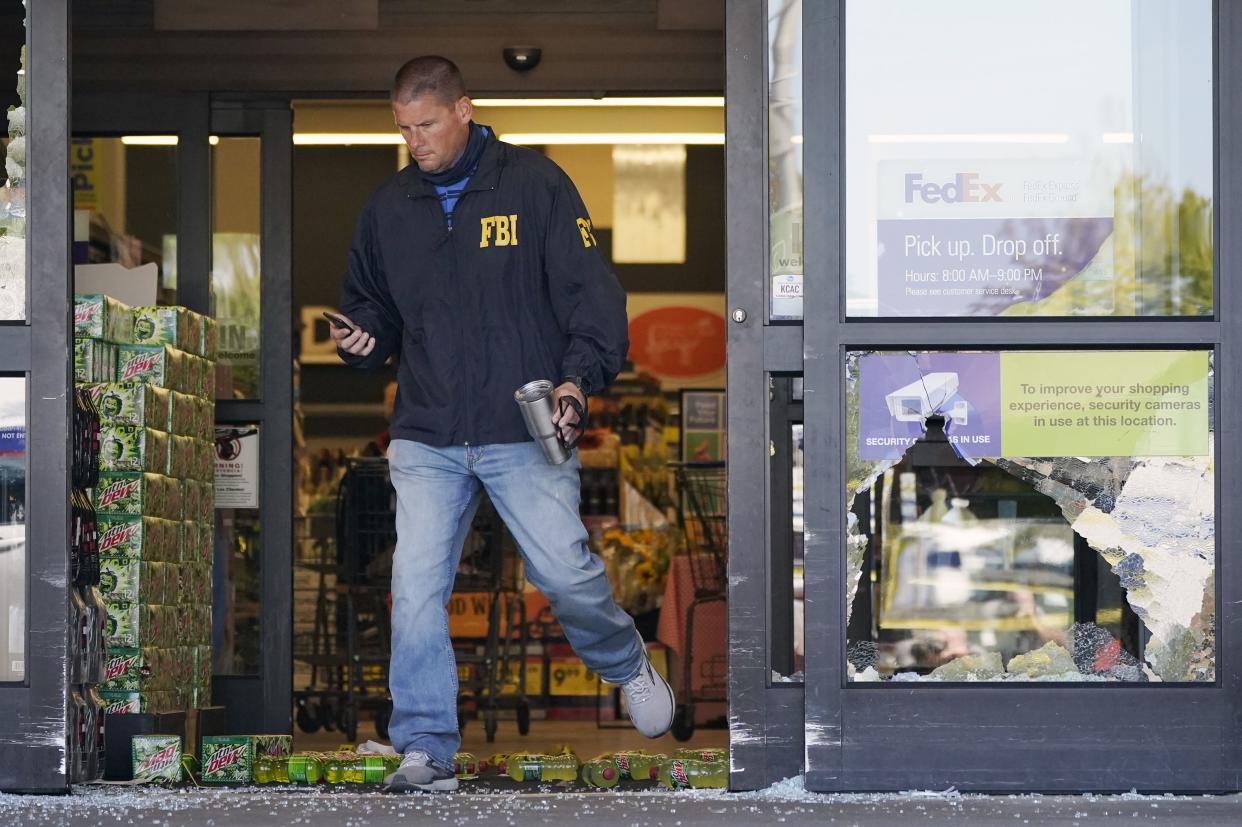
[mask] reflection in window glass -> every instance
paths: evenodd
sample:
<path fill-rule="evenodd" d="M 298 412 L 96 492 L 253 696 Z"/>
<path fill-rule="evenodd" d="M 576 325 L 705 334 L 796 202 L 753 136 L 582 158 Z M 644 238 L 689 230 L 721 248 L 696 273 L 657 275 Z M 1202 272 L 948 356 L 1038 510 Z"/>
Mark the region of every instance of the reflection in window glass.
<path fill-rule="evenodd" d="M 1206 352 L 1015 352 L 851 353 L 848 358 L 848 531 L 849 672 L 854 681 L 1052 681 L 1214 682 L 1215 509 L 1210 355 Z"/>
<path fill-rule="evenodd" d="M 74 207 L 74 264 L 100 264 L 115 263 L 130 269 L 152 264 L 157 268 L 158 303 L 176 304 L 177 148 L 173 136 L 132 136 L 116 138 L 78 136 L 72 140 L 71 160 Z"/>
<path fill-rule="evenodd" d="M 768 4 L 769 72 L 768 124 L 770 272 L 772 283 L 771 318 L 775 320 L 800 320 L 802 315 L 803 248 L 802 69 L 802 0 L 773 0 Z"/>
<path fill-rule="evenodd" d="M 217 399 L 258 399 L 260 383 L 259 345 L 260 305 L 260 138 L 221 137 L 212 150 L 213 178 L 213 255 L 212 268 L 213 314 L 220 323 Z"/>
<path fill-rule="evenodd" d="M 0 77 L 6 78 L 5 84 L 16 81 L 17 105 L 9 108 L 7 115 L 7 139 L 2 152 L 4 159 L 3 189 L 0 193 L 0 321 L 25 319 L 27 294 L 26 279 L 26 129 L 25 52 L 14 49 L 12 53 L 14 59 L 11 64 L 6 56 L 5 65 L 0 66 Z"/>
<path fill-rule="evenodd" d="M 26 604 L 26 537 L 25 524 L 26 502 L 26 379 L 19 377 L 0 377 L 0 681 L 20 681 L 25 678 Z"/>
<path fill-rule="evenodd" d="M 888 0 L 881 2 L 847 1 L 846 121 L 847 311 L 852 316 L 1195 316 L 1213 313 L 1212 213 L 1213 179 L 1212 3 L 1208 0 L 1063 0 L 998 4 L 989 0 Z M 941 43 L 971 44 L 969 48 L 928 48 Z"/>

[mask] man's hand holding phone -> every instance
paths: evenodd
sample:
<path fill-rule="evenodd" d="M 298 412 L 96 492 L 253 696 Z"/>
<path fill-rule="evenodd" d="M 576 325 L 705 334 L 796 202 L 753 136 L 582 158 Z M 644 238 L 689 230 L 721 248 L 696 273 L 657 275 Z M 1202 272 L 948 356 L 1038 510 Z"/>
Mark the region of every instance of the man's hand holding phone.
<path fill-rule="evenodd" d="M 367 356 L 375 349 L 376 339 L 360 328 L 345 316 L 334 313 L 324 312 L 324 317 L 330 322 L 330 333 L 331 337 L 341 351 L 357 356 Z"/>

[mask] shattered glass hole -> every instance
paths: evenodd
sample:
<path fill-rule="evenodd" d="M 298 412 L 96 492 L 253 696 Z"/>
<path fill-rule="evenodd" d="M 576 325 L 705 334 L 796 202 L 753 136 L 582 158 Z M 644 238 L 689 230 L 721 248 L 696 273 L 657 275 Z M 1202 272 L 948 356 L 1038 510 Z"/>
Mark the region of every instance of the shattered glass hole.
<path fill-rule="evenodd" d="M 853 681 L 1037 681 L 1214 682 L 1214 506 L 1211 434 L 1204 457 L 976 457 L 948 438 L 956 422 L 947 408 L 957 389 L 922 395 L 918 436 L 895 458 L 863 460 L 860 444 L 859 353 L 851 353 L 846 365 L 849 394 L 847 520 L 848 673 Z M 900 354 L 917 365 L 920 377 L 931 376 L 927 354 Z M 913 398 L 890 411 L 900 420 L 917 408 Z"/>

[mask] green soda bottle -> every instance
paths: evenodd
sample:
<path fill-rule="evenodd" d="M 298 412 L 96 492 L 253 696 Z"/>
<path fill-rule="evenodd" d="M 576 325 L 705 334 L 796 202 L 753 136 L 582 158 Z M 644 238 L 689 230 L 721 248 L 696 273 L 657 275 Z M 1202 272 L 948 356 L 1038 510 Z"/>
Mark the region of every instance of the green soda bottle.
<path fill-rule="evenodd" d="M 253 779 L 256 784 L 262 784 L 277 783 L 276 773 L 276 764 L 278 760 L 270 756 L 264 755 L 260 755 L 255 760 L 253 766 Z"/>
<path fill-rule="evenodd" d="M 648 755 L 640 751 L 635 753 L 624 753 L 629 767 L 628 771 L 631 779 L 642 781 L 654 781 L 658 779 L 660 767 L 669 761 L 667 756 L 663 754 Z"/>
<path fill-rule="evenodd" d="M 312 754 L 302 754 L 292 756 L 287 759 L 277 759 L 277 781 L 284 783 L 300 783 L 313 784 L 319 782 L 323 775 L 323 763 L 319 756 Z"/>
<path fill-rule="evenodd" d="M 649 775 L 651 767 L 658 765 L 651 761 L 652 756 L 648 756 L 644 749 L 636 751 L 621 751 L 613 754 L 612 759 L 619 770 L 623 779 L 638 780 L 654 780 L 654 777 Z M 635 764 L 639 765 L 639 773 L 635 775 Z"/>
<path fill-rule="evenodd" d="M 454 757 L 454 764 L 453 771 L 457 778 L 463 780 L 473 779 L 477 778 L 480 768 L 480 764 L 477 758 L 474 754 L 467 752 L 457 752 Z"/>
<path fill-rule="evenodd" d="M 382 783 L 386 775 L 390 774 L 388 757 L 379 755 L 356 755 L 351 758 L 346 758 L 343 762 L 343 782 L 353 784 L 377 784 Z M 396 756 L 396 764 L 400 764 L 400 756 Z"/>
<path fill-rule="evenodd" d="M 699 789 L 711 788 L 722 789 L 728 786 L 728 768 L 724 762 L 709 762 L 691 759 L 678 759 L 674 758 L 662 765 L 659 772 L 659 782 L 670 789 L 694 788 Z"/>
<path fill-rule="evenodd" d="M 675 751 L 671 757 L 679 759 L 688 759 L 709 762 L 727 762 L 728 758 L 728 750 L 725 748 L 705 748 L 703 749 L 680 749 Z"/>
<path fill-rule="evenodd" d="M 609 789 L 617 786 L 623 777 L 623 771 L 618 767 L 615 755 L 602 755 L 583 764 L 582 769 L 582 780 L 591 787 Z"/>
<path fill-rule="evenodd" d="M 372 780 L 377 784 L 384 780 L 384 776 L 389 774 L 388 765 L 383 755 L 356 755 L 352 752 L 334 752 L 323 760 L 323 780 L 331 784 L 371 784 Z M 401 755 L 393 756 L 398 766 L 401 761 Z"/>
<path fill-rule="evenodd" d="M 509 756 L 505 774 L 517 781 L 527 782 L 574 781 L 578 778 L 579 761 L 573 754 L 565 755 L 514 754 Z"/>
<path fill-rule="evenodd" d="M 480 764 L 480 770 L 486 770 L 489 768 L 493 768 L 501 774 L 507 773 L 507 764 L 510 754 L 508 753 L 495 753 Z"/>
<path fill-rule="evenodd" d="M 343 753 L 338 751 L 327 755 L 323 761 L 323 780 L 331 784 L 340 784 L 345 782 L 346 769 L 347 763 L 352 763 L 357 757 L 352 753 Z"/>

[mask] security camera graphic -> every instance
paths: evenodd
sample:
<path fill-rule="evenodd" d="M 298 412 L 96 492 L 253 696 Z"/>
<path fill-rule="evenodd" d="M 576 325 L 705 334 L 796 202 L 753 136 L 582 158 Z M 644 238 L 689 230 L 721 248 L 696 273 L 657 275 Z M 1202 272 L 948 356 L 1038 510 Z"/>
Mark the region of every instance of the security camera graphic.
<path fill-rule="evenodd" d="M 929 416 L 936 414 L 947 416 L 955 425 L 964 426 L 968 424 L 969 406 L 966 400 L 959 398 L 945 411 L 945 406 L 956 394 L 959 382 L 958 374 L 954 372 L 937 372 L 928 374 L 886 395 L 886 403 L 892 417 L 898 421 L 922 423 Z"/>

